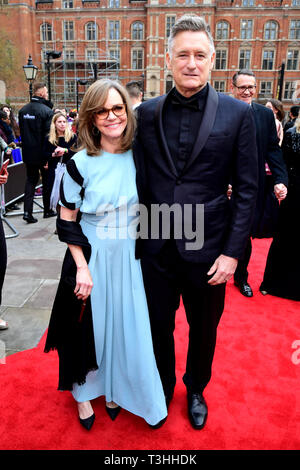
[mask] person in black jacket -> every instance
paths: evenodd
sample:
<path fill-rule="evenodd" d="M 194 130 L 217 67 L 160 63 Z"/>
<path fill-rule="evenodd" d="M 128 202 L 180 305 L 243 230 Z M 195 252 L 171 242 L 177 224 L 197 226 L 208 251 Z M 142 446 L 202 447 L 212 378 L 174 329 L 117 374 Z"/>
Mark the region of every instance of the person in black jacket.
<path fill-rule="evenodd" d="M 274 194 L 278 200 L 283 200 L 287 195 L 288 176 L 286 167 L 278 141 L 277 132 L 273 113 L 270 109 L 257 103 L 253 102 L 256 90 L 256 80 L 253 72 L 246 69 L 242 69 L 233 76 L 231 90 L 235 98 L 250 105 L 253 111 L 255 123 L 258 161 L 258 188 L 254 218 L 250 234 L 243 257 L 240 258 L 234 276 L 235 285 L 239 288 L 240 292 L 246 297 L 253 297 L 253 292 L 248 282 L 248 272 L 247 270 L 251 255 L 252 249 L 251 238 L 263 238 L 260 228 L 264 213 L 266 194 L 266 175 L 265 164 L 267 163 L 271 171 L 273 178 Z"/>
<path fill-rule="evenodd" d="M 44 147 L 44 157 L 48 166 L 48 189 L 51 196 L 51 194 L 55 179 L 55 172 L 58 162 L 66 164 L 75 153 L 72 149 L 77 140 L 77 136 L 73 132 L 69 124 L 65 115 L 61 112 L 54 113 L 51 124 L 49 135 L 46 137 Z"/>
<path fill-rule="evenodd" d="M 44 162 L 43 147 L 46 135 L 49 133 L 50 126 L 53 114 L 51 104 L 48 100 L 48 90 L 44 83 L 39 82 L 34 84 L 33 95 L 30 103 L 24 106 L 19 112 L 19 122 L 22 144 L 22 152 L 23 160 L 26 166 L 27 176 L 24 199 L 24 214 L 23 219 L 29 223 L 34 223 L 38 220 L 32 216 L 35 187 L 39 180 L 40 174 L 42 178 L 43 192 L 44 218 L 53 217 L 56 213 L 50 210 L 50 196 L 47 183 L 48 172 L 44 167 Z"/>
<path fill-rule="evenodd" d="M 2 293 L 2 289 L 4 281 L 7 263 L 7 250 L 5 238 L 5 234 L 3 228 L 1 217 L 0 218 L 0 305 L 1 307 Z M 6 183 L 8 178 L 8 173 L 6 169 L 1 175 L 0 173 L 0 186 Z M 0 330 L 4 330 L 8 328 L 8 323 L 0 317 Z"/>

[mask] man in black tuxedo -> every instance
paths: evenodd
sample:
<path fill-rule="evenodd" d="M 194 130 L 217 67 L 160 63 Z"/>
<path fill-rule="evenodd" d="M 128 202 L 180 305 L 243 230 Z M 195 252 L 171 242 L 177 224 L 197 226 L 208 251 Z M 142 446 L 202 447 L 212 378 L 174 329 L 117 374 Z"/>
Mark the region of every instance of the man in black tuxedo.
<path fill-rule="evenodd" d="M 137 172 L 137 183 L 141 207 L 146 207 L 150 220 L 141 219 L 141 238 L 137 243 L 137 254 L 141 259 L 152 330 L 154 350 L 168 406 L 173 395 L 176 380 L 174 342 L 175 314 L 182 297 L 189 326 L 189 341 L 186 368 L 183 380 L 187 388 L 188 412 L 191 423 L 195 429 L 202 429 L 207 419 L 207 406 L 202 394 L 210 379 L 216 340 L 217 327 L 223 311 L 226 283 L 234 273 L 238 259 L 243 253 L 251 225 L 256 196 L 257 180 L 255 129 L 252 112 L 247 105 L 223 94 L 218 94 L 207 82 L 215 57 L 214 44 L 204 19 L 197 16 L 184 16 L 175 23 L 169 38 L 169 49 L 166 57 L 168 68 L 172 70 L 175 86 L 168 94 L 142 103 L 138 109 L 138 127 L 134 150 Z M 227 183 L 232 178 L 234 182 L 234 192 L 230 202 L 227 197 Z M 159 206 L 162 212 L 161 225 L 154 221 L 153 215 Z M 161 227 L 168 215 L 167 207 L 171 213 L 169 231 Z M 150 233 L 145 235 L 147 225 Z"/>
<path fill-rule="evenodd" d="M 253 110 L 256 130 L 257 151 L 258 161 L 258 188 L 256 206 L 254 219 L 250 234 L 253 238 L 257 237 L 262 239 L 261 229 L 260 229 L 265 207 L 266 193 L 266 168 L 265 164 L 267 163 L 271 171 L 274 188 L 274 193 L 277 199 L 281 200 L 285 198 L 287 193 L 288 177 L 287 171 L 279 144 L 273 112 L 265 106 L 253 102 L 256 92 L 256 81 L 254 73 L 250 70 L 242 69 L 233 76 L 231 89 L 234 97 L 250 105 Z M 239 288 L 241 293 L 247 297 L 252 297 L 253 293 L 252 289 L 248 282 L 248 265 L 250 260 L 252 249 L 251 237 L 249 235 L 244 255 L 239 261 L 234 276 L 235 285 Z"/>

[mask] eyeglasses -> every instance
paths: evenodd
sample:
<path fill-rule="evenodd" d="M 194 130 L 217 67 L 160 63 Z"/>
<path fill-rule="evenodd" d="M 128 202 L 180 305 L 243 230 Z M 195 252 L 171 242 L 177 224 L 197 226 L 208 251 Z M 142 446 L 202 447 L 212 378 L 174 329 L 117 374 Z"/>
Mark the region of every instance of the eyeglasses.
<path fill-rule="evenodd" d="M 126 112 L 126 104 L 124 103 L 122 104 L 114 105 L 113 107 L 108 109 L 106 108 L 102 108 L 95 112 L 99 117 L 100 119 L 104 119 L 103 120 L 108 118 L 110 112 L 112 111 L 115 116 L 118 117 L 119 117 L 125 114 Z"/>
<path fill-rule="evenodd" d="M 256 87 L 256 85 L 246 86 L 239 86 L 233 85 L 238 89 L 239 93 L 243 93 L 247 90 L 251 93 L 253 93 L 255 91 Z"/>

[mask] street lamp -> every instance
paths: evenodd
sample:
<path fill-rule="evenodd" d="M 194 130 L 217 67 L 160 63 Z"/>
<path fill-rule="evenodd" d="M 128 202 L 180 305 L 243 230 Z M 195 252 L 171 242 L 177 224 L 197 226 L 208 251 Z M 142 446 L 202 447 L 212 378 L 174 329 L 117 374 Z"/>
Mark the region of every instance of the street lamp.
<path fill-rule="evenodd" d="M 32 83 L 35 79 L 38 71 L 38 68 L 33 64 L 31 55 L 29 55 L 28 61 L 26 65 L 23 66 L 25 77 L 29 84 L 29 87 L 30 101 L 32 97 Z"/>
<path fill-rule="evenodd" d="M 88 82 L 88 80 L 77 79 L 76 82 L 76 108 L 78 113 L 79 107 L 79 98 L 78 87 L 79 83 L 81 85 L 86 85 Z"/>
<path fill-rule="evenodd" d="M 142 101 L 144 101 L 144 97 L 145 85 L 145 75 L 143 72 L 141 75 L 142 82 L 141 80 L 142 94 Z"/>
<path fill-rule="evenodd" d="M 48 98 L 50 102 L 51 100 L 51 93 L 50 74 L 50 58 L 55 59 L 61 57 L 62 52 L 60 51 L 56 51 L 52 50 L 54 51 L 47 51 L 45 52 L 47 59 L 46 64 L 48 79 Z"/>

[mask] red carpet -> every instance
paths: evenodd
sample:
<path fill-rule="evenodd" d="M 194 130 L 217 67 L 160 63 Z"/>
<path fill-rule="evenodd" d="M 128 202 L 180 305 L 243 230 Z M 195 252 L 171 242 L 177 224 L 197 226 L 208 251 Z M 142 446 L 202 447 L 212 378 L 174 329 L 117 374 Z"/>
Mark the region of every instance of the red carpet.
<path fill-rule="evenodd" d="M 77 449 L 134 450 L 193 450 L 197 449 L 214 450 L 295 450 L 300 448 L 300 355 L 292 346 L 295 340 L 300 340 L 300 314 L 299 303 L 269 296 L 263 297 L 258 291 L 262 276 L 270 240 L 255 240 L 250 269 L 249 281 L 254 291 L 254 297 L 246 300 L 230 282 L 228 286 L 226 307 L 218 331 L 218 339 L 213 371 L 213 377 L 205 393 L 209 409 L 208 421 L 203 431 L 194 431 L 187 420 L 185 390 L 181 380 L 185 364 L 187 329 L 184 313 L 181 308 L 177 315 L 176 337 L 177 357 L 177 384 L 174 398 L 170 406 L 168 420 L 160 430 L 151 430 L 143 420 L 122 410 L 116 421 L 112 422 L 104 411 L 103 398 L 92 403 L 97 417 L 93 428 L 88 434 L 79 424 L 73 399 L 69 392 L 57 392 L 57 369 L 58 365 L 56 353 L 43 354 L 45 335 L 37 348 L 8 357 L 5 364 L 0 364 L 1 415 L 0 424 L 0 449 L 13 450 Z"/>

